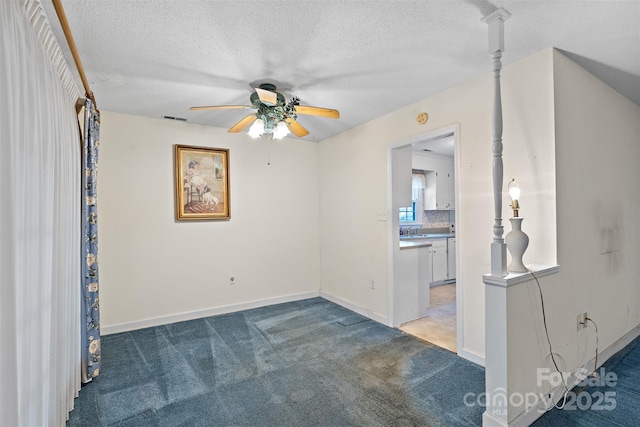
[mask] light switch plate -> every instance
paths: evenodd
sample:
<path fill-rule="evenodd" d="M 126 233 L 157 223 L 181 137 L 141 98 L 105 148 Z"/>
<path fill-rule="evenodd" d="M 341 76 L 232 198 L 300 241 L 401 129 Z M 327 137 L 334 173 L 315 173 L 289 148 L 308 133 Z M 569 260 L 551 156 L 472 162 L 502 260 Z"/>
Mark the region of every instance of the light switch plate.
<path fill-rule="evenodd" d="M 379 210 L 377 213 L 377 220 L 380 221 L 386 221 L 390 218 L 389 217 L 388 211 L 384 210 Z"/>

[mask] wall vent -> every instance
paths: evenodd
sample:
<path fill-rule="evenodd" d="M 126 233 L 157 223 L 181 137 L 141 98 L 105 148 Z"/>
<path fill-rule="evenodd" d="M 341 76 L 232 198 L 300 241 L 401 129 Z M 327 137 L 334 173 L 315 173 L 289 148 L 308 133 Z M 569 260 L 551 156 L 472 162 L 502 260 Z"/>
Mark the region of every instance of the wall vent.
<path fill-rule="evenodd" d="M 165 119 L 180 121 L 182 121 L 186 122 L 188 120 L 185 118 L 183 118 L 171 116 L 163 115 L 162 118 Z"/>

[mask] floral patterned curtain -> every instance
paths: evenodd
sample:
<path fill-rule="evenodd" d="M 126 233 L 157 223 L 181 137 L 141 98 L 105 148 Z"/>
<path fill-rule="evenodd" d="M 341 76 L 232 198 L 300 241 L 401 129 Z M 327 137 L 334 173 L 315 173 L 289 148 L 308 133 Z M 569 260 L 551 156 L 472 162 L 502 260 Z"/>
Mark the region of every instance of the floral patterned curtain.
<path fill-rule="evenodd" d="M 90 99 L 86 99 L 85 108 L 83 146 L 83 208 L 82 261 L 83 271 L 82 302 L 82 317 L 83 321 L 82 330 L 82 381 L 86 383 L 90 381 L 99 374 L 101 356 L 100 339 L 99 292 L 98 259 L 97 188 L 97 174 L 100 127 L 100 115 Z"/>

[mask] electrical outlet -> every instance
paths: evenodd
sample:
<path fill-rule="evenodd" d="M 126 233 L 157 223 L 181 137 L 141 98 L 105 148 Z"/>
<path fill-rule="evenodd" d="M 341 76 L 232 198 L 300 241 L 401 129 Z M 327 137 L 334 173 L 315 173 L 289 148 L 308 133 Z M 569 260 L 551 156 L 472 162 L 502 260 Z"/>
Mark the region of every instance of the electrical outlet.
<path fill-rule="evenodd" d="M 577 330 L 582 330 L 580 329 L 586 328 L 587 324 L 587 313 L 585 312 L 586 313 L 581 313 L 577 315 Z"/>
<path fill-rule="evenodd" d="M 229 285 L 235 285 L 236 281 L 235 283 L 235 276 L 231 275 L 229 278 Z"/>
<path fill-rule="evenodd" d="M 371 289 L 375 289 L 375 284 L 374 280 L 371 280 L 370 283 L 370 287 Z"/>

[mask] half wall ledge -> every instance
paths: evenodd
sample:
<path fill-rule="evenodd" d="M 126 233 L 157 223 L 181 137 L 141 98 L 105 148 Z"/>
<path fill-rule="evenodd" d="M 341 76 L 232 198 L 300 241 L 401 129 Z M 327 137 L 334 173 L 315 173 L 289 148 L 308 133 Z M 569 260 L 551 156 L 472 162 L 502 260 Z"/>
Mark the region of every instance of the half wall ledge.
<path fill-rule="evenodd" d="M 487 285 L 502 287 L 506 288 L 511 286 L 530 281 L 533 277 L 529 271 L 525 273 L 510 273 L 504 277 L 496 277 L 489 274 L 483 275 L 483 282 Z M 540 278 L 546 276 L 558 273 L 560 269 L 558 265 L 552 265 L 532 264 L 527 266 L 528 269 L 532 271 L 536 278 Z"/>

